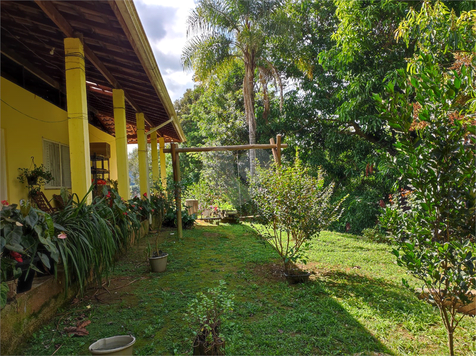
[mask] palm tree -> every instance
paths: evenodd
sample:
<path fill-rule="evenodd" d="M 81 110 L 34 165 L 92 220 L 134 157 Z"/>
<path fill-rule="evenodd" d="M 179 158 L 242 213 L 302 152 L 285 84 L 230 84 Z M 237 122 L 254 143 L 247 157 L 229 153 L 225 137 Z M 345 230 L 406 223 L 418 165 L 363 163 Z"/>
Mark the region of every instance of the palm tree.
<path fill-rule="evenodd" d="M 265 121 L 269 112 L 269 104 L 267 84 L 270 79 L 274 78 L 279 88 L 282 106 L 282 84 L 277 70 L 268 57 L 272 37 L 276 38 L 279 33 L 285 30 L 286 17 L 279 11 L 282 7 L 283 0 L 199 0 L 196 7 L 188 18 L 187 29 L 188 42 L 182 53 L 182 61 L 184 68 L 193 69 L 198 79 L 202 80 L 208 77 L 211 73 L 225 70 L 230 61 L 243 60 L 245 72 L 243 83 L 243 93 L 245 114 L 249 129 L 249 144 L 256 144 L 256 119 L 254 109 L 254 90 L 255 72 L 258 68 L 259 78 L 263 91 L 264 105 L 264 117 Z M 250 150 L 250 176 L 254 177 L 256 155 L 255 150 Z"/>

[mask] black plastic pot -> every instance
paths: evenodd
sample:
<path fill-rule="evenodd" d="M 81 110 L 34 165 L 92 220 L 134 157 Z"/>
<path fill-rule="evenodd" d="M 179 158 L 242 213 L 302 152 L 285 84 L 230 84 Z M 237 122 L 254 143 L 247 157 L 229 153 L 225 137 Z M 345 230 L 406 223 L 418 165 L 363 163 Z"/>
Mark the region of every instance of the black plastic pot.
<path fill-rule="evenodd" d="M 38 181 L 38 177 L 36 176 L 34 177 L 27 177 L 27 181 L 28 185 L 33 186 L 31 185 L 36 185 Z"/>
<path fill-rule="evenodd" d="M 51 257 L 51 253 L 48 251 L 40 251 L 43 253 L 48 256 L 50 267 L 51 268 L 46 267 L 41 260 L 42 259 L 38 259 L 38 261 L 36 264 L 36 265 L 40 272 L 42 272 L 41 276 L 50 275 L 54 275 L 55 273 L 55 267 L 56 267 L 54 259 Z"/>
<path fill-rule="evenodd" d="M 294 274 L 290 274 L 284 273 L 285 276 L 289 284 L 305 283 L 306 282 L 309 280 L 309 277 L 311 273 L 307 272 L 302 272 L 304 273 Z"/>
<path fill-rule="evenodd" d="M 22 269 L 22 273 L 18 280 L 17 293 L 22 293 L 30 290 L 32 286 L 33 280 L 35 276 L 35 272 L 34 270 L 29 268 L 29 267 L 31 263 L 31 259 L 24 259 L 23 262 L 18 262 L 16 266 L 16 267 L 20 267 Z M 38 259 L 38 258 L 34 258 L 33 263 L 36 264 Z"/>

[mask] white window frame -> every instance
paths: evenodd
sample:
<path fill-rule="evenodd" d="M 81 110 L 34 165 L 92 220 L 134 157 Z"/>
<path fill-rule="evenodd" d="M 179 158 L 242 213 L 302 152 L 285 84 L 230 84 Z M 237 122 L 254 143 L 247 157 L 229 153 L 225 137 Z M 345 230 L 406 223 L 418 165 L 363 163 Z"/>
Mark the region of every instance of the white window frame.
<path fill-rule="evenodd" d="M 66 188 L 71 189 L 71 179 L 70 182 L 70 186 L 66 186 L 63 182 L 63 166 L 62 162 L 63 162 L 62 156 L 63 152 L 62 147 L 67 147 L 69 151 L 69 146 L 59 142 L 43 138 L 43 163 L 46 169 L 49 170 L 49 162 L 46 162 L 46 158 L 47 156 L 45 151 L 46 147 L 45 146 L 45 142 L 52 144 L 58 145 L 59 151 L 59 157 L 60 175 L 59 179 L 60 183 L 60 185 L 50 186 L 52 185 L 45 184 L 45 190 L 53 190 L 57 189 Z M 68 160 L 70 163 L 70 159 L 68 156 Z M 70 172 L 70 178 L 71 176 L 71 170 Z"/>

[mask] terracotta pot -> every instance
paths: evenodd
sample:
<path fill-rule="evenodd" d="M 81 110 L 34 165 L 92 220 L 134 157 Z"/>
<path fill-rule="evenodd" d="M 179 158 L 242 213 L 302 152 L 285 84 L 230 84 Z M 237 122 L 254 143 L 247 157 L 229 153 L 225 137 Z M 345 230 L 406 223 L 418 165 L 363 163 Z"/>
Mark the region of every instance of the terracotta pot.
<path fill-rule="evenodd" d="M 166 270 L 168 254 L 164 254 L 164 255 L 156 257 L 149 257 L 149 260 L 152 272 L 163 272 Z"/>
<path fill-rule="evenodd" d="M 89 346 L 89 350 L 92 355 L 133 355 L 133 346 L 136 340 L 134 336 L 130 335 L 121 335 L 119 336 L 115 336 L 98 340 Z"/>

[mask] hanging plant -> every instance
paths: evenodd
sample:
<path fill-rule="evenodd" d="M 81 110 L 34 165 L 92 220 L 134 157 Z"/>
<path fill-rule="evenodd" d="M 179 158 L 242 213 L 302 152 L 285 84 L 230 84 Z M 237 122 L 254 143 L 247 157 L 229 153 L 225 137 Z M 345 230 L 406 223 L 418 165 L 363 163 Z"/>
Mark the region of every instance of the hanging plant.
<path fill-rule="evenodd" d="M 28 168 L 19 168 L 20 173 L 17 179 L 22 183 L 26 183 L 29 188 L 36 185 L 41 186 L 48 183 L 54 179 L 52 173 L 46 169 L 44 165 L 37 166 L 34 162 L 34 158 L 32 155 L 32 165 Z"/>

